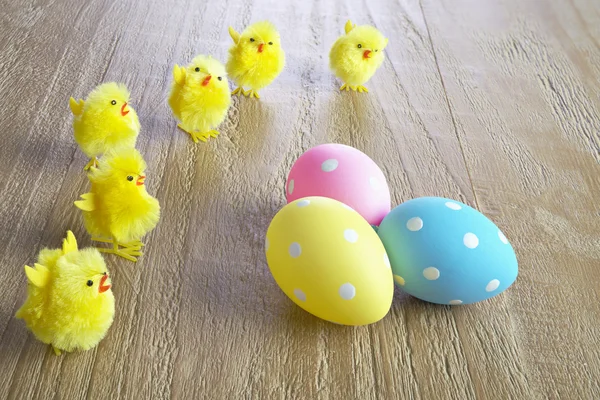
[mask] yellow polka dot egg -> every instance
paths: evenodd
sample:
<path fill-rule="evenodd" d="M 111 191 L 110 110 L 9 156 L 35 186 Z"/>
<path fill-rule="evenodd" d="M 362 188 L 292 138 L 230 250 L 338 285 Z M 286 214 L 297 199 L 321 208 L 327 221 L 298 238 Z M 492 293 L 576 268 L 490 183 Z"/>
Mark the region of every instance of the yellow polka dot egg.
<path fill-rule="evenodd" d="M 394 288 L 392 271 L 385 249 L 376 232 L 362 216 L 348 206 L 336 200 L 323 197 L 307 197 L 293 201 L 281 209 L 272 220 L 267 232 L 265 243 L 266 258 L 271 272 L 277 284 L 290 299 L 306 311 L 324 320 L 343 325 L 366 325 L 379 321 L 388 313 L 391 306 Z"/>

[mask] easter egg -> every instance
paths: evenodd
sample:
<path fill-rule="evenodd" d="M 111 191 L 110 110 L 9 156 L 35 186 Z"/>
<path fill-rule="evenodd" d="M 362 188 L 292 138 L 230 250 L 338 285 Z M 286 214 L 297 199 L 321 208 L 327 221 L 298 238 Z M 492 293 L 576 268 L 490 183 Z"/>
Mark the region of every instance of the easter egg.
<path fill-rule="evenodd" d="M 307 197 L 289 203 L 278 212 L 271 222 L 266 235 L 265 248 L 267 263 L 276 282 L 284 293 L 295 303 L 308 312 L 322 319 L 342 325 L 364 325 L 373 323 L 383 318 L 390 310 L 394 288 L 392 273 L 384 247 L 374 229 L 356 211 L 333 199 L 322 197 Z"/>
<path fill-rule="evenodd" d="M 315 196 L 328 197 L 339 201 L 353 208 L 372 225 L 378 225 L 386 214 L 390 211 L 390 194 L 386 179 L 382 171 L 372 159 L 362 152 L 352 147 L 340 144 L 323 144 L 310 149 L 300 156 L 294 164 L 289 174 L 286 186 L 287 199 L 288 203 L 304 197 Z"/>
<path fill-rule="evenodd" d="M 518 265 L 515 253 L 507 238 L 495 224 L 480 212 L 460 202 L 450 199 L 434 197 L 423 197 L 408 201 L 396 207 L 387 215 L 379 226 L 378 233 L 386 249 L 393 271 L 395 283 L 410 295 L 432 303 L 456 305 L 473 303 L 488 299 L 506 290 L 516 279 L 518 272 Z"/>

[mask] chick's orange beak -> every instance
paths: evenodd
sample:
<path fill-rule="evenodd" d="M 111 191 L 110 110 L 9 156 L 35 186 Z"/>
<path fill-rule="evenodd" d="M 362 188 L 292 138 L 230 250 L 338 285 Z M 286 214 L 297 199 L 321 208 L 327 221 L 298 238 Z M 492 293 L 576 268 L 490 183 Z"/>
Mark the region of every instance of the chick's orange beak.
<path fill-rule="evenodd" d="M 130 110 L 126 101 L 121 108 L 121 112 L 122 116 L 126 116 L 129 112 Z"/>
<path fill-rule="evenodd" d="M 263 52 L 264 48 L 264 43 L 261 43 L 258 47 L 258 52 L 261 53 Z"/>
<path fill-rule="evenodd" d="M 213 76 L 210 75 L 206 76 L 202 82 L 202 86 L 207 86 L 209 83 L 212 77 Z"/>
<path fill-rule="evenodd" d="M 372 51 L 370 50 L 365 50 L 363 54 L 363 58 L 366 59 L 372 58 L 371 57 L 371 55 Z"/>
<path fill-rule="evenodd" d="M 136 182 L 137 187 L 138 186 L 140 186 L 144 185 L 145 180 L 146 176 L 144 175 L 140 175 Z"/>
<path fill-rule="evenodd" d="M 105 275 L 101 278 L 100 283 L 98 289 L 99 293 L 103 293 L 107 291 L 111 288 L 111 285 L 109 284 L 105 284 L 106 280 L 108 279 L 108 275 Z"/>

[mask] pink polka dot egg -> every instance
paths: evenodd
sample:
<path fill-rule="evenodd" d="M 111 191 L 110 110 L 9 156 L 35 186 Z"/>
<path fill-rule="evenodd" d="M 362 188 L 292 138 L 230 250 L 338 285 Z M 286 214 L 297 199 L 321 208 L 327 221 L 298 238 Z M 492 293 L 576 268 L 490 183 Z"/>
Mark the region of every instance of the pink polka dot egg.
<path fill-rule="evenodd" d="M 330 143 L 319 145 L 310 149 L 300 156 L 294 164 L 289 174 L 286 186 L 287 202 L 289 203 L 302 198 L 312 196 L 319 196 L 331 198 L 339 201 L 354 209 L 372 225 L 378 225 L 391 209 L 389 188 L 384 174 L 375 162 L 363 152 L 347 145 Z"/>

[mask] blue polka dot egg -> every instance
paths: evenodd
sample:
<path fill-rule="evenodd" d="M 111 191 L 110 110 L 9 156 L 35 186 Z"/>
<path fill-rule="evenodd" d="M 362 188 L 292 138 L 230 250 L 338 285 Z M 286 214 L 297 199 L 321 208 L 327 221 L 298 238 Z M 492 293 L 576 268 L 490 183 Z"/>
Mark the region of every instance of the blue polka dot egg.
<path fill-rule="evenodd" d="M 423 197 L 408 201 L 394 208 L 384 219 L 380 225 L 378 233 L 386 249 L 393 271 L 395 283 L 410 295 L 432 303 L 456 305 L 473 303 L 488 299 L 506 290 L 516 279 L 518 272 L 518 263 L 513 249 L 505 236 L 494 223 L 478 211 L 460 202 L 444 198 L 432 197 Z"/>

